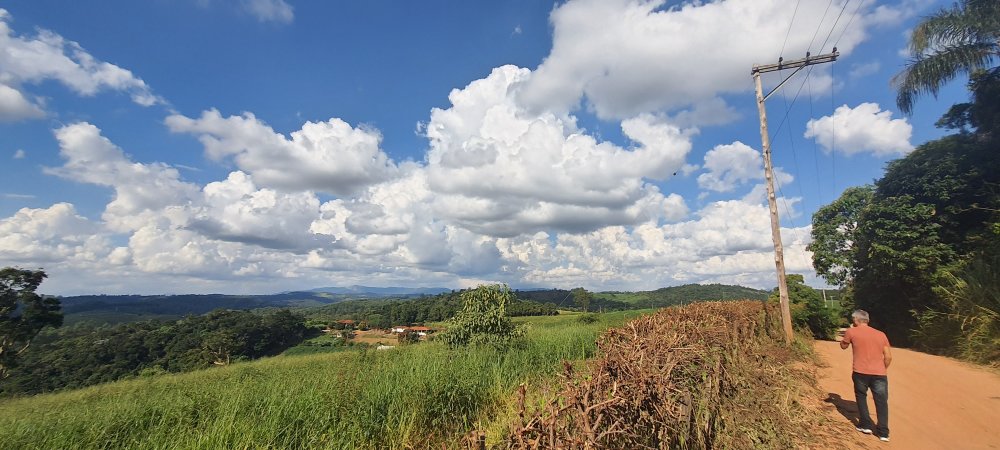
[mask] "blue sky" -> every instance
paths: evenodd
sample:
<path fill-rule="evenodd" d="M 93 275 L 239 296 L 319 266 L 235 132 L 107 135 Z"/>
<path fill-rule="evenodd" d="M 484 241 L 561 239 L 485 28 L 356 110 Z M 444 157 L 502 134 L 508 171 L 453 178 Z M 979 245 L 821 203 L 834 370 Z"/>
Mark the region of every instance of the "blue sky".
<path fill-rule="evenodd" d="M 897 113 L 889 80 L 906 62 L 906 33 L 918 18 L 944 5 L 928 0 L 890 2 L 730 0 L 706 3 L 576 0 L 564 2 L 296 2 L 289 0 L 64 1 L 3 1 L 0 27 L 0 265 L 45 268 L 50 275 L 42 291 L 59 294 L 104 293 L 270 292 L 333 285 L 468 286 L 492 280 L 523 286 L 633 290 L 696 282 L 723 282 L 771 289 L 775 276 L 759 158 L 760 138 L 749 68 L 755 64 L 841 49 L 841 60 L 799 74 L 767 101 L 789 270 L 817 285 L 807 251 L 810 215 L 848 187 L 876 180 L 887 162 L 944 133 L 932 125 L 950 104 L 966 99 L 962 79 L 947 87 L 938 98 L 921 98 L 911 118 Z M 779 73 L 764 79 L 773 87 Z"/>

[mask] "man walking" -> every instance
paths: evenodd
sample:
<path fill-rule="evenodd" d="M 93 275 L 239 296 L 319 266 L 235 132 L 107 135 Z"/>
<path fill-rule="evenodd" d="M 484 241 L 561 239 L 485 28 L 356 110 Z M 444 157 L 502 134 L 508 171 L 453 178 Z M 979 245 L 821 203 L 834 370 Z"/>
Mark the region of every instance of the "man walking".
<path fill-rule="evenodd" d="M 842 349 L 846 349 L 851 345 L 853 354 L 853 370 L 852 377 L 860 419 L 857 427 L 858 431 L 871 435 L 874 429 L 881 441 L 889 442 L 888 415 L 888 394 L 887 371 L 892 359 L 889 341 L 884 333 L 869 326 L 869 314 L 863 310 L 855 310 L 852 314 L 853 327 L 847 330 L 840 344 Z M 875 405 L 878 424 L 873 426 L 867 402 L 867 392 L 870 388 Z"/>

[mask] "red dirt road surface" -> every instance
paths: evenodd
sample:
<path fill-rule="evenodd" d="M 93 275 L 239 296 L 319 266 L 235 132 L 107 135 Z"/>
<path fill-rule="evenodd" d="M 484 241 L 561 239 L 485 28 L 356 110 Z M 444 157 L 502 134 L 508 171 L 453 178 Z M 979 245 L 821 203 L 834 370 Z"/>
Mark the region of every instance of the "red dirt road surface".
<path fill-rule="evenodd" d="M 857 411 L 851 378 L 852 355 L 850 349 L 841 350 L 838 342 L 815 341 L 817 354 L 830 366 L 819 370 L 820 388 L 830 397 L 826 400 L 831 406 L 833 420 L 841 422 L 830 426 L 859 435 L 845 439 L 845 447 L 887 448 L 913 450 L 930 449 L 1000 449 L 1000 375 L 985 369 L 951 359 L 903 349 L 893 349 L 893 361 L 888 371 L 889 389 L 889 415 L 890 443 L 879 442 L 877 438 L 856 433 L 849 421 L 857 422 Z M 873 421 L 875 417 L 874 405 L 869 391 L 868 402 Z"/>

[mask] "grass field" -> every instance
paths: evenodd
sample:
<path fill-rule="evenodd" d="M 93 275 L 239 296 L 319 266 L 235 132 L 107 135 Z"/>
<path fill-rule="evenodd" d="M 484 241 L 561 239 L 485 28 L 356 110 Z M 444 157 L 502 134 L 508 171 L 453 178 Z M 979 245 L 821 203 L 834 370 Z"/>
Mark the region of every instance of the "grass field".
<path fill-rule="evenodd" d="M 487 347 L 452 350 L 432 341 L 385 351 L 366 350 L 278 357 L 179 375 L 163 375 L 90 387 L 75 391 L 0 401 L 0 426 L 3 448 L 47 449 L 128 448 L 326 448 L 331 449 L 424 447 L 441 442 L 455 442 L 457 437 L 473 427 L 501 434 L 513 415 L 512 392 L 520 383 L 545 384 L 560 370 L 560 360 L 580 360 L 594 355 L 596 336 L 603 330 L 649 310 L 602 314 L 596 323 L 584 324 L 574 314 L 518 319 L 530 328 L 524 345 L 504 352 Z"/>

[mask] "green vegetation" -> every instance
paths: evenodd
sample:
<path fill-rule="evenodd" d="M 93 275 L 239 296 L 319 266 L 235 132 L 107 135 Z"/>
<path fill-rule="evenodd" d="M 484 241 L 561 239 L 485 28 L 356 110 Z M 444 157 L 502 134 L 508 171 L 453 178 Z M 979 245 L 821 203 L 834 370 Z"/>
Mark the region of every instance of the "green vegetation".
<path fill-rule="evenodd" d="M 1000 279 L 995 275 L 1000 254 L 1000 155 L 997 151 L 1000 134 L 1000 69 L 972 73 L 970 82 L 971 102 L 953 106 L 938 125 L 959 132 L 924 144 L 905 157 L 889 163 L 884 176 L 871 186 L 847 190 L 838 200 L 818 211 L 813 218 L 813 240 L 814 265 L 820 276 L 847 289 L 852 305 L 871 312 L 873 325 L 886 331 L 894 345 L 915 345 L 923 349 L 982 362 L 1000 363 L 1000 308 L 995 293 L 1000 291 Z M 964 2 L 965 8 L 975 2 Z"/>
<path fill-rule="evenodd" d="M 921 342 L 934 343 L 938 349 L 975 362 L 994 365 L 1000 363 L 1000 273 L 996 270 L 1000 265 L 1000 225 L 994 225 L 995 240 L 985 250 L 957 268 L 943 271 L 940 284 L 933 288 L 940 299 L 940 307 L 923 311 L 918 316 L 917 340 Z"/>
<path fill-rule="evenodd" d="M 838 442 L 817 443 L 823 430 L 829 428 L 829 417 L 800 400 L 817 395 L 811 372 L 806 366 L 809 354 L 783 345 L 773 311 L 766 315 L 763 301 L 737 302 L 708 302 L 662 310 L 604 334 L 599 344 L 600 354 L 583 369 L 567 365 L 558 395 L 543 402 L 519 401 L 516 422 L 508 434 L 486 441 L 498 448 L 523 449 L 551 448 L 682 449 L 740 449 L 835 448 Z M 810 345 L 796 341 L 804 349 Z"/>
<path fill-rule="evenodd" d="M 40 331 L 46 327 L 57 327 L 62 324 L 63 318 L 60 308 L 60 302 L 56 299 L 41 297 L 35 291 L 47 275 L 41 270 L 36 271 L 7 267 L 0 270 L 0 382 L 10 375 L 10 371 L 19 364 L 20 356 L 28 347 Z"/>
<path fill-rule="evenodd" d="M 764 300 L 768 298 L 769 292 L 735 285 L 710 284 L 705 285 L 691 284 L 678 286 L 662 288 L 653 291 L 631 292 L 604 292 L 595 294 L 597 299 L 604 299 L 624 303 L 632 307 L 655 308 L 688 304 L 701 301 L 730 300 L 741 300 L 745 299 L 758 300 Z"/>
<path fill-rule="evenodd" d="M 1000 5 L 994 0 L 960 0 L 947 9 L 943 9 L 933 15 L 926 17 L 914 27 L 910 35 L 910 52 L 914 56 L 905 69 L 892 80 L 898 91 L 897 104 L 903 113 L 911 113 L 916 96 L 929 93 L 936 96 L 940 87 L 960 73 L 971 73 L 988 68 L 992 63 L 1000 58 Z"/>
<path fill-rule="evenodd" d="M 392 326 L 444 321 L 452 317 L 463 308 L 463 297 L 465 290 L 409 300 L 388 299 L 351 301 L 298 310 L 310 320 L 324 323 L 335 320 L 348 319 L 366 323 L 369 327 L 384 329 Z M 554 305 L 540 303 L 535 301 L 511 298 L 506 307 L 507 316 L 525 316 L 556 315 L 557 311 Z"/>
<path fill-rule="evenodd" d="M 583 312 L 587 312 L 590 305 L 593 299 L 593 294 L 589 292 L 584 288 L 580 287 L 581 288 L 575 288 L 571 290 L 572 295 L 575 303 Z"/>
<path fill-rule="evenodd" d="M 217 309 L 227 309 L 242 310 L 266 308 L 297 308 L 324 305 L 358 298 L 358 296 L 311 292 L 291 292 L 271 295 L 224 295 L 218 294 L 196 295 L 157 295 L 153 296 L 133 295 L 92 295 L 60 297 L 66 317 L 66 324 L 110 325 L 148 320 L 177 320 L 189 315 L 201 315 Z"/>
<path fill-rule="evenodd" d="M 820 292 L 809 286 L 805 285 L 803 275 L 797 274 L 788 274 L 786 280 L 793 325 L 800 330 L 805 330 L 816 339 L 833 339 L 837 328 L 842 325 L 846 325 L 841 317 L 841 311 L 839 307 L 827 307 Z M 772 291 L 769 301 L 774 304 L 778 304 L 779 296 L 777 288 Z"/>
<path fill-rule="evenodd" d="M 488 344 L 500 349 L 505 349 L 524 335 L 524 329 L 514 324 L 506 313 L 507 306 L 513 299 L 513 294 L 507 285 L 484 285 L 462 293 L 463 307 L 446 325 L 446 330 L 438 337 L 451 348 L 471 345 Z"/>
<path fill-rule="evenodd" d="M 496 435 L 505 433 L 515 414 L 511 395 L 520 383 L 538 383 L 555 375 L 562 360 L 579 360 L 594 355 L 597 334 L 645 311 L 601 314 L 598 322 L 586 326 L 577 321 L 577 314 L 514 319 L 516 323 L 529 324 L 524 346 L 503 350 L 483 345 L 452 350 L 439 341 L 406 346 L 386 351 L 358 351 L 300 356 L 281 356 L 183 374 L 160 375 L 85 388 L 81 390 L 0 401 L 0 429 L 4 430 L 4 445 L 13 448 L 367 448 L 438 447 L 443 441 L 453 445 L 468 429 L 479 428 Z"/>
<path fill-rule="evenodd" d="M 259 314 L 243 311 L 228 311 L 220 310 L 201 316 L 194 316 L 175 322 L 150 321 L 96 328 L 82 326 L 70 327 L 42 334 L 29 351 L 23 353 L 21 363 L 11 370 L 9 378 L 0 381 L 0 396 L 23 395 L 104 383 L 145 373 L 183 372 L 229 363 L 236 360 L 257 358 L 278 353 L 302 341 L 307 333 L 302 318 L 287 311 Z"/>
<path fill-rule="evenodd" d="M 338 336 L 334 336 L 327 334 L 321 334 L 321 335 L 307 339 L 281 353 L 284 356 L 293 356 L 310 355 L 322 353 L 330 353 L 356 349 L 360 347 L 352 341 Z"/>

